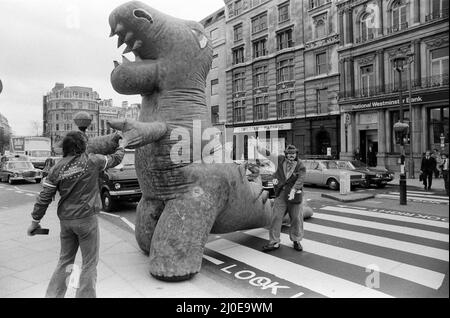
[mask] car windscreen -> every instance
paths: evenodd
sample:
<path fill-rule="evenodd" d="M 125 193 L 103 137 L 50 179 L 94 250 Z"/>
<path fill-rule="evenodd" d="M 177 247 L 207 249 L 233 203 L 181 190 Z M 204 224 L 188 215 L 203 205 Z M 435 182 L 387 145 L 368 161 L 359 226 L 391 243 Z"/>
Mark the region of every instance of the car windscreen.
<path fill-rule="evenodd" d="M 355 167 L 350 163 L 352 162 L 344 161 L 338 161 L 336 162 L 339 168 L 342 169 L 348 169 L 355 170 Z"/>
<path fill-rule="evenodd" d="M 46 158 L 50 156 L 51 154 L 51 152 L 50 151 L 40 150 L 33 150 L 28 152 L 31 157 L 46 157 Z"/>
<path fill-rule="evenodd" d="M 17 162 L 12 162 L 8 163 L 8 168 L 11 169 L 34 169 L 34 168 L 31 162 L 23 162 L 15 161 Z"/>
<path fill-rule="evenodd" d="M 358 160 L 354 160 L 349 162 L 356 168 L 366 168 L 366 164 Z"/>
<path fill-rule="evenodd" d="M 322 163 L 325 167 L 327 169 L 338 169 L 338 167 L 336 163 L 332 161 L 322 161 Z"/>
<path fill-rule="evenodd" d="M 124 167 L 131 167 L 135 165 L 135 153 L 133 152 L 125 152 L 123 159 L 121 163 L 114 167 L 114 169 L 121 169 Z"/>

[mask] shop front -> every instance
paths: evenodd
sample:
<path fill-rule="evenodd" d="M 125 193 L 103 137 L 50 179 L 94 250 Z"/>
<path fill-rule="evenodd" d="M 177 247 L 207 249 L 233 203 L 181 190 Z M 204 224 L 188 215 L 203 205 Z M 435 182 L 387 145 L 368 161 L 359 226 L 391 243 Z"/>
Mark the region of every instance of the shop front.
<path fill-rule="evenodd" d="M 357 157 L 369 165 L 387 168 L 394 171 L 399 171 L 399 161 L 401 149 L 395 138 L 393 125 L 400 120 L 399 98 L 395 96 L 379 98 L 371 100 L 367 99 L 357 102 L 344 102 L 340 103 L 342 129 L 341 140 L 342 146 L 341 159 L 351 159 Z M 403 121 L 409 125 L 409 129 L 406 139 L 405 150 L 407 160 L 413 159 L 415 172 L 419 171 L 421 159 L 425 151 L 436 149 L 441 152 L 449 153 L 449 98 L 448 91 L 441 91 L 431 92 L 416 92 L 411 95 L 411 102 L 407 96 L 403 100 Z"/>

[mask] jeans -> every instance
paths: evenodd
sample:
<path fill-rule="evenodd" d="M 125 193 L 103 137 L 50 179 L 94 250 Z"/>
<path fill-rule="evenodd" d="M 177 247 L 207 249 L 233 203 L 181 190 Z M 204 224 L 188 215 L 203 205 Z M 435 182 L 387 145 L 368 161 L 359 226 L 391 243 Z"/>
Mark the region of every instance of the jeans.
<path fill-rule="evenodd" d="M 268 244 L 279 243 L 280 241 L 280 235 L 282 224 L 283 218 L 286 213 L 289 213 L 290 219 L 290 227 L 289 232 L 290 236 L 290 240 L 294 242 L 300 242 L 302 239 L 304 234 L 303 223 L 303 219 L 302 204 L 291 204 L 286 201 L 286 195 L 284 189 L 274 201 L 273 211 L 271 223 L 269 231 L 269 237 L 270 243 Z"/>
<path fill-rule="evenodd" d="M 82 256 L 82 266 L 79 281 L 79 287 L 76 292 L 76 298 L 96 298 L 96 292 L 95 288 L 97 277 L 97 266 L 99 258 L 99 233 L 98 220 L 96 215 L 84 218 L 73 220 L 60 220 L 61 231 L 60 236 L 61 244 L 61 248 L 59 261 L 50 281 L 46 294 L 46 298 L 64 298 L 68 285 L 70 276 L 79 246 L 80 247 Z"/>

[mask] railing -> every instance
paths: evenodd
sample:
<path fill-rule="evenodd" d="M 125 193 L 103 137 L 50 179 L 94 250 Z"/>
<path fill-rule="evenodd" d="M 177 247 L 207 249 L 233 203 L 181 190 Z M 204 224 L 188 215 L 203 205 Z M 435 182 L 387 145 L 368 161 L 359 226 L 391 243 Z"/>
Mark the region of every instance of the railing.
<path fill-rule="evenodd" d="M 372 86 L 368 88 L 351 90 L 344 91 L 339 93 L 339 99 L 352 98 L 361 98 L 380 95 L 399 92 L 400 86 L 399 84 L 388 83 L 384 85 Z M 411 81 L 411 90 L 414 90 L 430 88 L 437 88 L 442 87 L 449 86 L 449 74 L 443 74 L 441 75 L 432 76 L 428 77 L 424 77 L 420 79 L 415 79 Z M 401 83 L 401 87 L 402 91 L 409 91 L 409 84 L 407 80 Z"/>
<path fill-rule="evenodd" d="M 441 11 L 436 11 L 429 14 L 425 16 L 425 21 L 427 22 L 439 19 L 448 17 L 449 15 L 449 9 L 447 8 Z"/>
<path fill-rule="evenodd" d="M 389 34 L 397 32 L 404 30 L 408 28 L 408 22 L 403 22 L 405 23 L 402 23 L 397 26 L 395 26 L 387 28 L 387 33 Z"/>
<path fill-rule="evenodd" d="M 358 43 L 362 43 L 373 40 L 374 38 L 374 33 L 369 33 L 368 36 L 363 36 L 355 39 L 355 43 L 360 44 Z"/>

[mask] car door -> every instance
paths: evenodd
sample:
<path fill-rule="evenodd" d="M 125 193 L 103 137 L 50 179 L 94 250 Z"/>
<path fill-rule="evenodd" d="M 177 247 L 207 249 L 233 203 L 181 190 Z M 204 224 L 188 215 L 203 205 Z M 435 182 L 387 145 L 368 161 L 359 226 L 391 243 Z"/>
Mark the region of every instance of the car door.
<path fill-rule="evenodd" d="M 315 160 L 311 162 L 310 177 L 310 182 L 313 184 L 319 185 L 323 184 L 323 168 L 320 163 L 319 161 L 315 161 Z"/>

